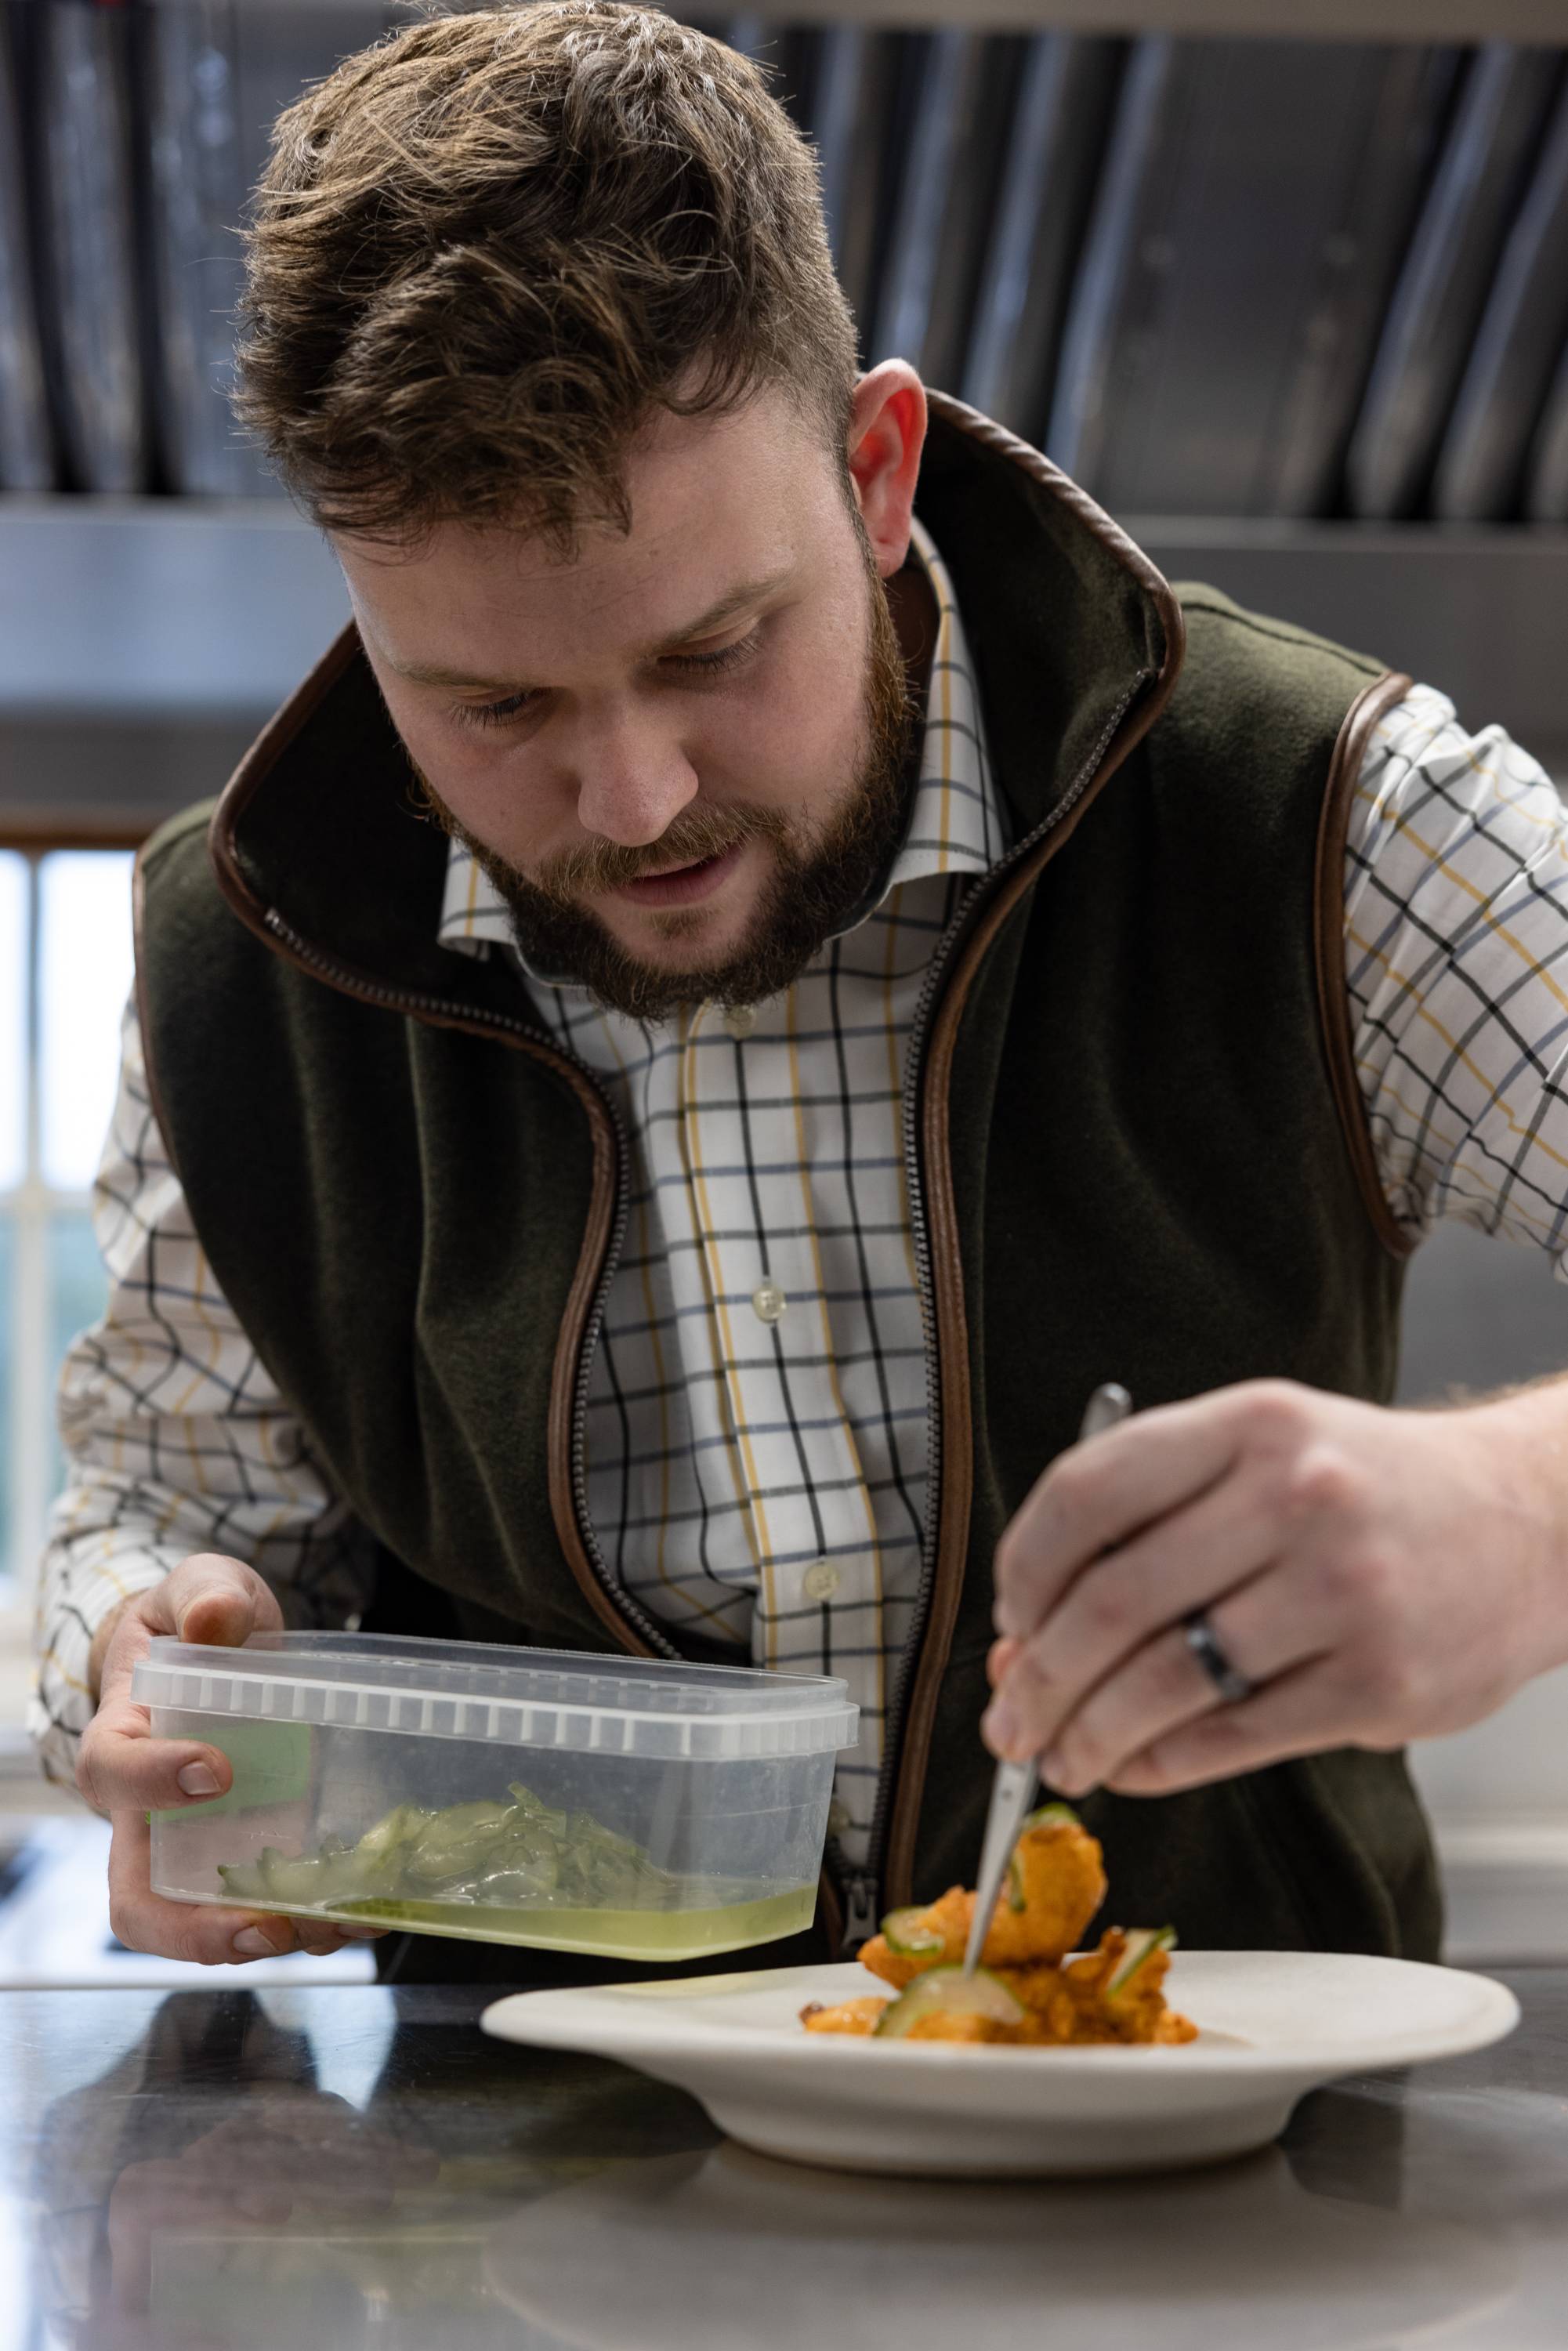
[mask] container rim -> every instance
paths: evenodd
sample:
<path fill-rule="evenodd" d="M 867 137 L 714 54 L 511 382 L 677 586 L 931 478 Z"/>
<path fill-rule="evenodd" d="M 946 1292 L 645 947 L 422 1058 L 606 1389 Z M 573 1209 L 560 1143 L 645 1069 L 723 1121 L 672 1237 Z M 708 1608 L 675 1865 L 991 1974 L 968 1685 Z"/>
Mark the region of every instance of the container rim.
<path fill-rule="evenodd" d="M 716 1697 L 732 1690 L 744 1705 L 695 1708 L 702 1714 L 740 1714 L 759 1708 L 770 1712 L 805 1713 L 843 1703 L 849 1688 L 843 1678 L 739 1666 L 697 1664 L 627 1655 L 350 1632 L 289 1631 L 256 1635 L 238 1647 L 186 1643 L 172 1635 L 152 1635 L 143 1664 L 174 1671 L 244 1673 L 264 1680 L 343 1681 L 331 1668 L 339 1662 L 355 1665 L 359 1685 L 413 1690 L 415 1686 L 401 1671 L 382 1677 L 374 1670 L 379 1664 L 397 1669 L 424 1663 L 443 1674 L 445 1685 L 430 1695 L 452 1696 L 462 1672 L 491 1680 L 505 1676 L 561 1677 L 578 1674 L 672 1689 L 678 1686 Z M 274 1656 L 279 1663 L 273 1673 L 259 1661 Z"/>
<path fill-rule="evenodd" d="M 134 1670 L 132 1694 L 137 1702 L 203 1714 L 649 1757 L 707 1760 L 838 1750 L 854 1745 L 859 1711 L 839 1677 L 787 1675 L 754 1668 L 704 1667 L 593 1653 L 496 1647 L 402 1635 L 265 1635 L 239 1647 L 219 1648 L 157 1635 Z"/>

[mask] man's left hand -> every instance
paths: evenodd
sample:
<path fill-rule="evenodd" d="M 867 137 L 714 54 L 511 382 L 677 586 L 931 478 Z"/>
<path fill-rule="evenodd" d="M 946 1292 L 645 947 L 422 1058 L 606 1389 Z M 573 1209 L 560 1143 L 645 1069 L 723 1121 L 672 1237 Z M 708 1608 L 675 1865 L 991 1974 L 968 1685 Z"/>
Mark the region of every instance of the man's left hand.
<path fill-rule="evenodd" d="M 1385 1749 L 1462 1728 L 1492 1711 L 1529 1677 L 1568 1658 L 1568 1380 L 1454 1410 L 1395 1411 L 1273 1380 L 1247 1384 L 1148 1412 L 1069 1450 L 1042 1475 L 997 1549 L 993 1701 L 981 1728 L 995 1753 L 1040 1757 L 1046 1783 L 1070 1796 L 1103 1784 L 1127 1794 L 1162 1794 L 1336 1745 Z M 1227 1704 L 1186 1638 L 1186 1621 L 1198 1611 L 1252 1694 Z"/>

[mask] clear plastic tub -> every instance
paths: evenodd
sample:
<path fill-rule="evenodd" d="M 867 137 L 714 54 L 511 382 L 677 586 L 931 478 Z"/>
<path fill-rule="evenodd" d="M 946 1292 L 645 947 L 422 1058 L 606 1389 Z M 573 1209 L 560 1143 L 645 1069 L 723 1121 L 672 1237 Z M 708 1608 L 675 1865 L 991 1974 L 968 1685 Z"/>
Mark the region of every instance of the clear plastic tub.
<path fill-rule="evenodd" d="M 219 1748 L 234 1765 L 234 1787 L 219 1800 L 152 1815 L 152 1886 L 162 1896 L 645 1960 L 680 1960 L 775 1939 L 810 1923 L 838 1750 L 853 1743 L 858 1712 L 839 1679 L 348 1633 L 260 1635 L 235 1650 L 154 1639 L 132 1683 L 159 1738 L 193 1738 Z"/>

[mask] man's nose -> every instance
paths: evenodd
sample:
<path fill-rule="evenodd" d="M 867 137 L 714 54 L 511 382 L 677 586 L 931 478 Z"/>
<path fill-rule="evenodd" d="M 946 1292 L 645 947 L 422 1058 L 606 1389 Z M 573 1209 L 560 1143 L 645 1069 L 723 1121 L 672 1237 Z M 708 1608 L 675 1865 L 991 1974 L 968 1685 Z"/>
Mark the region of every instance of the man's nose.
<path fill-rule="evenodd" d="M 627 722 L 597 730 L 579 747 L 574 763 L 578 771 L 577 814 L 585 831 L 623 846 L 643 847 L 658 841 L 675 817 L 698 793 L 698 778 L 682 745 L 665 732 Z"/>

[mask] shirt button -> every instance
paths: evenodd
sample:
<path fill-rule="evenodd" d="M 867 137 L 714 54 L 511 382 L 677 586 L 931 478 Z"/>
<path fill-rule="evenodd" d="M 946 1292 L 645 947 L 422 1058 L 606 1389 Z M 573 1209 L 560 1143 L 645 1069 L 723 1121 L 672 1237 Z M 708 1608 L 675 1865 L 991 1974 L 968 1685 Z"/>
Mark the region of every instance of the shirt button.
<path fill-rule="evenodd" d="M 819 1602 L 827 1602 L 837 1593 L 841 1580 L 839 1572 L 828 1560 L 822 1559 L 811 1563 L 803 1575 L 803 1589 L 808 1598 Z"/>
<path fill-rule="evenodd" d="M 842 1798 L 835 1797 L 831 1803 L 828 1815 L 828 1832 L 834 1836 L 841 1836 L 852 1826 L 852 1815 L 849 1807 Z"/>
<path fill-rule="evenodd" d="M 727 1009 L 722 1016 L 723 1026 L 729 1035 L 737 1040 L 749 1037 L 755 1029 L 757 1019 L 756 1009 L 749 1006 L 735 1006 Z"/>
<path fill-rule="evenodd" d="M 770 1324 L 777 1323 L 786 1311 L 788 1302 L 786 1295 L 779 1285 L 770 1280 L 765 1280 L 752 1293 L 752 1302 L 755 1312 L 763 1322 Z"/>

